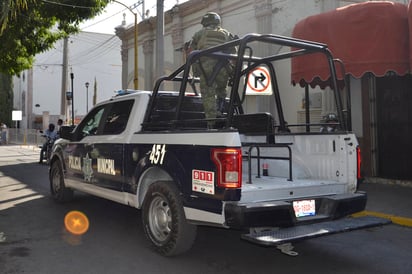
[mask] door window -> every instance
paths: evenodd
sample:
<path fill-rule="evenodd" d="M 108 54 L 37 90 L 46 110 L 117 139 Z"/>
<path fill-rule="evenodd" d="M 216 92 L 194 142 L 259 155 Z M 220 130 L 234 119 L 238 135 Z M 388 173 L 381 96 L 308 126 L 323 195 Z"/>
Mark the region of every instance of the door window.
<path fill-rule="evenodd" d="M 100 122 L 104 112 L 105 108 L 103 106 L 99 108 L 92 111 L 79 126 L 80 126 L 80 130 L 82 137 L 93 135 L 97 135 Z"/>
<path fill-rule="evenodd" d="M 89 113 L 83 120 L 79 125 L 77 138 L 74 139 L 80 140 L 86 136 L 107 135 L 121 134 L 126 128 L 129 118 L 131 110 L 133 106 L 134 100 L 128 100 L 126 101 L 122 101 L 110 103 L 96 108 Z"/>

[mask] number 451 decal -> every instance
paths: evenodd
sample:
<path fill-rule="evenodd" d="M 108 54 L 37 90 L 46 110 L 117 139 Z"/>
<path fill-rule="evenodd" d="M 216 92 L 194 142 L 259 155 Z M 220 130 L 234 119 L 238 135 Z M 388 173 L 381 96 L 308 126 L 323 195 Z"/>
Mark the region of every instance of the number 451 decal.
<path fill-rule="evenodd" d="M 166 151 L 166 146 L 165 144 L 161 145 L 157 144 L 154 144 L 151 151 L 149 159 L 152 164 L 158 164 L 162 165 Z"/>

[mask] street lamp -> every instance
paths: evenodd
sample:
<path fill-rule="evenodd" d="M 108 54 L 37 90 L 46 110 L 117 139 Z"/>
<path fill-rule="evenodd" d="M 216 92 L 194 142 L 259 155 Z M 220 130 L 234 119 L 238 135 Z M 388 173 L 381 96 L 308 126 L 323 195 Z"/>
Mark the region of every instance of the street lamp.
<path fill-rule="evenodd" d="M 86 91 L 86 115 L 88 112 L 88 92 L 89 82 L 87 82 L 85 83 Z"/>
<path fill-rule="evenodd" d="M 112 1 L 123 6 L 129 10 L 134 16 L 134 26 L 135 30 L 134 37 L 134 89 L 137 90 L 138 88 L 138 51 L 137 53 L 138 47 L 138 30 L 137 17 L 137 13 L 133 12 L 133 10 L 128 6 L 118 1 L 114 0 Z M 138 2 L 139 5 L 142 2 Z M 136 7 L 136 5 L 132 6 L 135 7 Z"/>

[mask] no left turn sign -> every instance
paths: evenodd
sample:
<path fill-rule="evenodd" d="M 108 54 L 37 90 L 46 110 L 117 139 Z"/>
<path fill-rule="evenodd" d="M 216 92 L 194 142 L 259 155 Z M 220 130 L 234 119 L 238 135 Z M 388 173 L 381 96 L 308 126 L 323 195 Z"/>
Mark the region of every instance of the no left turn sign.
<path fill-rule="evenodd" d="M 258 67 L 251 71 L 248 76 L 248 80 L 246 92 L 247 95 L 268 95 L 272 94 L 271 83 L 270 75 L 268 69 L 265 67 Z"/>

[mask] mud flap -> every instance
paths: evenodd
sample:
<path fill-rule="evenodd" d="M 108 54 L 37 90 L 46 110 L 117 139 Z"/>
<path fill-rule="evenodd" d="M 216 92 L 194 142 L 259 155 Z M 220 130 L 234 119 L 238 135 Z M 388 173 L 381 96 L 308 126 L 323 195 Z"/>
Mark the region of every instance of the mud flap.
<path fill-rule="evenodd" d="M 284 228 L 280 228 L 276 230 L 263 230 L 251 232 L 247 234 L 243 234 L 240 238 L 260 245 L 273 246 L 305 239 L 313 238 L 360 229 L 383 225 L 391 223 L 391 221 L 387 219 L 370 216 L 366 216 L 362 217 L 348 217 L 336 220 L 319 223 Z"/>

